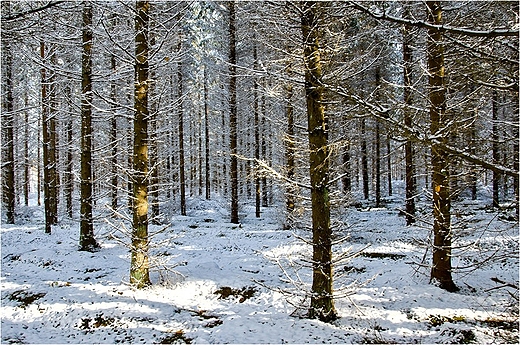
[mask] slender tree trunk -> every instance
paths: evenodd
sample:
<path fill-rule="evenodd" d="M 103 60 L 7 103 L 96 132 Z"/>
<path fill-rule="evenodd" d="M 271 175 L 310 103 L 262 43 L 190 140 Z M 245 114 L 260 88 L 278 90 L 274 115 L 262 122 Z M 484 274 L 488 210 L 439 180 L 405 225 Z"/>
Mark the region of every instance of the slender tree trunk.
<path fill-rule="evenodd" d="M 48 90 L 49 88 L 49 83 L 47 79 L 47 72 L 44 66 L 41 70 L 41 81 L 42 119 L 43 165 L 43 181 L 45 220 L 45 233 L 51 234 L 53 225 L 57 224 L 57 214 L 54 205 L 56 205 L 55 198 L 56 197 L 54 185 L 55 173 L 55 160 L 52 156 L 56 153 L 53 147 L 56 144 L 54 143 L 55 136 L 51 135 L 52 132 L 55 128 L 53 115 L 51 112 L 50 98 Z M 45 44 L 41 41 L 40 48 L 40 54 L 43 61 L 46 58 L 45 53 Z"/>
<path fill-rule="evenodd" d="M 50 59 L 51 65 L 54 67 L 50 74 L 49 81 L 49 124 L 48 128 L 49 132 L 49 170 L 50 174 L 49 187 L 49 205 L 53 216 L 52 219 L 52 226 L 58 223 L 59 184 L 60 186 L 58 168 L 58 137 L 57 124 L 58 108 L 56 71 L 57 65 L 57 50 L 55 45 L 52 45 Z"/>
<path fill-rule="evenodd" d="M 116 106 L 117 102 L 117 86 L 115 80 L 111 82 L 111 93 L 110 97 L 113 104 L 112 108 L 111 129 L 110 136 L 112 144 L 111 163 L 111 206 L 113 210 L 117 210 L 118 206 L 118 192 L 117 194 L 118 186 L 118 151 L 117 134 L 118 130 L 117 123 L 117 110 Z M 115 55 L 112 54 L 110 58 L 110 63 L 112 72 L 115 76 L 116 70 L 116 60 Z"/>
<path fill-rule="evenodd" d="M 254 126 L 254 155 L 255 159 L 260 160 L 260 123 L 259 119 L 258 88 L 258 82 L 256 78 L 254 79 L 253 98 Z M 255 176 L 255 214 L 258 219 L 261 215 L 261 180 L 259 176 Z M 257 70 L 258 66 L 257 59 L 257 46 L 255 41 L 253 48 L 254 69 Z"/>
<path fill-rule="evenodd" d="M 386 139 L 387 157 L 387 172 L 388 192 L 388 196 L 392 196 L 393 192 L 392 183 L 392 174 L 391 153 L 391 141 L 390 134 L 387 134 Z"/>
<path fill-rule="evenodd" d="M 211 182 L 210 159 L 210 148 L 209 125 L 209 115 L 208 84 L 207 77 L 208 79 L 207 70 L 207 66 L 204 69 L 204 111 L 205 145 L 205 197 L 208 201 L 211 197 Z"/>
<path fill-rule="evenodd" d="M 24 113 L 24 135 L 26 139 L 24 141 L 24 183 L 23 187 L 24 191 L 24 202 L 25 206 L 29 206 L 30 181 L 30 168 L 29 145 L 29 112 L 26 110 Z M 24 95 L 24 105 L 26 109 L 28 106 L 28 92 L 29 91 L 25 90 Z"/>
<path fill-rule="evenodd" d="M 183 97 L 183 81 L 182 64 L 179 60 L 177 67 L 177 79 L 178 101 L 178 129 L 179 151 L 179 169 L 180 199 L 181 215 L 186 216 L 186 191 L 185 168 L 184 136 L 184 120 Z M 182 34 L 178 46 L 178 51 L 181 52 L 182 46 Z"/>
<path fill-rule="evenodd" d="M 94 237 L 92 207 L 92 97 L 92 12 L 92 3 L 89 1 L 84 1 L 83 6 L 83 21 L 82 40 L 83 44 L 82 59 L 82 86 L 81 109 L 81 117 L 82 121 L 81 130 L 81 188 L 80 225 L 80 243 L 81 250 L 92 251 L 96 249 L 98 245 Z"/>
<path fill-rule="evenodd" d="M 266 139 L 267 131 L 266 116 L 267 118 L 266 109 L 266 98 L 263 93 L 261 100 L 261 112 L 262 116 L 261 121 L 261 131 L 263 134 L 261 137 L 261 158 L 265 161 L 267 161 L 267 141 Z M 265 174 L 264 174 L 261 179 L 262 207 L 268 207 L 269 204 L 268 199 L 267 178 Z"/>
<path fill-rule="evenodd" d="M 500 155 L 499 150 L 499 144 L 498 121 L 498 95 L 496 90 L 493 90 L 492 97 L 492 158 L 494 164 L 499 164 Z M 492 176 L 492 206 L 495 208 L 499 208 L 499 195 L 500 175 L 497 171 L 493 171 Z"/>
<path fill-rule="evenodd" d="M 149 53 L 148 35 L 150 3 L 146 1 L 137 1 L 136 6 L 135 29 L 135 58 L 135 82 L 134 105 L 135 111 L 134 122 L 133 169 L 134 173 L 133 180 L 133 220 L 130 277 L 130 283 L 140 288 L 150 285 L 148 247 L 149 243 L 148 232 L 148 181 L 147 177 L 149 172 L 148 163 L 148 121 L 149 111 L 148 107 L 149 67 L 148 57 Z"/>
<path fill-rule="evenodd" d="M 351 169 L 351 156 L 350 149 L 351 151 L 350 142 L 347 142 L 342 155 L 344 171 L 344 175 L 342 179 L 343 191 L 345 194 L 350 193 L 352 188 Z"/>
<path fill-rule="evenodd" d="M 14 142 L 15 144 L 14 133 L 14 110 L 13 87 L 14 89 L 12 74 L 13 63 L 12 48 L 10 43 L 7 38 L 2 37 L 3 60 L 5 75 L 2 85 L 4 89 L 3 93 L 5 96 L 3 104 L 2 119 L 2 185 L 3 205 L 6 211 L 6 220 L 8 224 L 14 224 L 15 220 L 15 206 L 16 202 L 15 181 Z M 7 7 L 7 12 L 10 12 L 10 1 L 7 1 L 1 4 Z"/>
<path fill-rule="evenodd" d="M 433 259 L 433 265 L 430 278 L 439 282 L 441 288 L 451 292 L 457 291 L 458 287 L 454 283 L 452 277 L 451 252 L 452 240 L 450 211 L 451 203 L 450 197 L 449 154 L 442 149 L 441 145 L 433 144 L 431 149 L 433 200 L 433 209 L 434 221 L 433 230 L 434 236 Z M 446 90 L 443 37 L 442 31 L 432 27 L 428 32 L 427 50 L 428 62 L 430 113 L 430 128 L 432 136 L 438 136 L 440 130 L 444 130 L 449 123 L 448 115 L 446 113 Z M 428 19 L 431 24 L 442 26 L 442 10 L 440 1 L 428 1 Z M 443 144 L 447 141 L 446 136 L 442 137 Z"/>
<path fill-rule="evenodd" d="M 73 120 L 69 119 L 67 123 L 67 162 L 66 173 L 67 177 L 66 186 L 66 208 L 68 217 L 71 219 L 73 218 L 73 194 L 74 190 L 73 159 Z"/>
<path fill-rule="evenodd" d="M 381 144 L 380 125 L 380 121 L 376 118 L 375 139 L 375 206 L 380 208 L 381 202 Z M 381 79 L 379 65 L 376 69 L 376 73 L 375 77 L 376 81 L 376 90 L 378 90 L 381 86 Z M 376 91 L 376 94 L 380 93 Z"/>
<path fill-rule="evenodd" d="M 202 154 L 202 111 L 199 111 L 199 117 L 197 127 L 198 125 L 198 158 L 197 156 L 198 164 L 198 195 L 202 197 L 203 179 L 203 171 L 202 167 L 203 163 Z"/>
<path fill-rule="evenodd" d="M 319 43 L 321 36 L 319 31 L 321 10 L 319 2 L 304 2 L 301 18 L 301 25 L 304 43 L 305 83 L 307 110 L 310 157 L 310 170 L 313 238 L 313 278 L 311 304 L 309 310 L 309 317 L 328 322 L 337 318 L 333 297 L 332 250 L 330 219 L 329 178 L 328 126 L 324 103 L 324 89 L 321 84 L 322 74 L 322 63 L 319 48 Z"/>
<path fill-rule="evenodd" d="M 239 223 L 238 206 L 238 172 L 237 149 L 237 112 L 236 89 L 236 83 L 237 79 L 236 74 L 236 22 L 235 5 L 234 1 L 228 1 L 229 17 L 229 71 L 230 75 L 229 84 L 229 91 L 230 121 L 229 125 L 230 129 L 230 163 L 231 195 L 231 223 Z"/>
<path fill-rule="evenodd" d="M 295 153 L 296 149 L 295 144 L 295 129 L 294 118 L 293 95 L 293 87 L 290 83 L 287 87 L 286 116 L 287 116 L 287 132 L 286 141 L 287 177 L 289 181 L 293 181 L 295 174 Z M 290 217 L 295 208 L 295 189 L 290 183 L 287 185 L 286 194 L 286 212 L 287 210 L 286 228 L 290 228 Z"/>
<path fill-rule="evenodd" d="M 150 109 L 151 114 L 149 122 L 150 126 L 150 140 L 149 149 L 150 153 L 149 162 L 151 171 L 149 184 L 151 188 L 150 196 L 151 202 L 151 222 L 156 225 L 160 223 L 160 214 L 159 189 L 160 180 L 158 142 L 158 136 L 157 132 L 158 128 L 158 105 L 157 96 L 155 95 L 156 77 L 155 68 L 149 71 L 150 78 L 149 79 L 149 91 L 148 89 L 149 98 L 153 99 Z M 155 35 L 152 31 L 149 38 L 150 49 L 154 49 L 155 43 Z"/>
<path fill-rule="evenodd" d="M 367 148 L 365 122 L 365 118 L 361 118 L 361 162 L 363 191 L 364 199 L 367 200 L 369 199 L 369 180 L 368 169 Z"/>
<path fill-rule="evenodd" d="M 409 29 L 406 25 L 402 27 L 403 45 L 403 69 L 404 85 L 403 94 L 405 107 L 404 110 L 404 123 L 407 128 L 412 128 L 412 124 L 411 107 L 413 103 L 412 94 L 412 85 L 411 76 L 412 62 L 412 51 L 410 45 L 410 36 Z M 415 168 L 413 152 L 413 142 L 408 138 L 405 143 L 405 189 L 406 203 L 405 207 L 406 213 L 406 224 L 410 225 L 414 223 L 416 210 L 415 201 L 416 188 L 415 181 Z M 409 13 L 408 8 L 405 8 L 404 18 L 409 18 Z"/>

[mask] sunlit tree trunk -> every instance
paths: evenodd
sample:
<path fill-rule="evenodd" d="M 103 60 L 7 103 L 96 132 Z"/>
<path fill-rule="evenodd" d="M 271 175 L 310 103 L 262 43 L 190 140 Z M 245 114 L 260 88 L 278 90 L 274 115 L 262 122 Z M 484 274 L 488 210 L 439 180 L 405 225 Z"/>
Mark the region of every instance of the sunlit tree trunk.
<path fill-rule="evenodd" d="M 431 278 L 439 283 L 441 288 L 451 292 L 459 290 L 452 280 L 451 251 L 452 239 L 450 211 L 451 203 L 450 197 L 449 156 L 444 150 L 441 145 L 433 144 L 431 150 L 434 224 L 433 229 L 434 236 L 433 253 L 433 266 L 431 272 Z M 428 32 L 427 51 L 428 61 L 430 116 L 430 128 L 432 136 L 439 136 L 439 131 L 445 130 L 450 120 L 446 112 L 446 89 L 443 35 L 441 31 L 435 28 L 429 28 Z M 431 24 L 442 25 L 442 12 L 441 1 L 427 1 L 428 19 Z M 445 133 L 440 140 L 445 144 L 449 138 L 449 133 Z"/>
<path fill-rule="evenodd" d="M 82 57 L 82 78 L 81 111 L 81 179 L 80 228 L 80 243 L 81 250 L 91 251 L 96 249 L 98 245 L 94 237 L 92 207 L 92 97 L 92 5 L 91 1 L 85 1 L 83 4 Z"/>
<path fill-rule="evenodd" d="M 133 174 L 133 216 L 130 279 L 130 283 L 138 288 L 142 288 L 150 284 L 148 248 L 149 243 L 148 232 L 148 175 L 149 171 L 148 164 L 148 121 L 149 111 L 148 107 L 149 69 L 148 54 L 149 56 L 148 35 L 150 3 L 146 1 L 137 1 L 136 6 L 135 29 L 135 86 L 134 103 L 135 113 L 134 117 Z"/>
<path fill-rule="evenodd" d="M 321 6 L 320 2 L 302 2 L 301 28 L 304 42 L 305 84 L 307 111 L 309 147 L 310 151 L 310 170 L 313 238 L 313 275 L 311 304 L 309 310 L 309 317 L 328 322 L 337 318 L 333 297 L 332 254 L 332 247 L 330 219 L 329 174 L 328 122 L 325 115 L 324 96 L 324 89 L 321 84 L 322 74 L 322 64 L 319 46 L 321 35 L 319 30 L 320 26 Z"/>

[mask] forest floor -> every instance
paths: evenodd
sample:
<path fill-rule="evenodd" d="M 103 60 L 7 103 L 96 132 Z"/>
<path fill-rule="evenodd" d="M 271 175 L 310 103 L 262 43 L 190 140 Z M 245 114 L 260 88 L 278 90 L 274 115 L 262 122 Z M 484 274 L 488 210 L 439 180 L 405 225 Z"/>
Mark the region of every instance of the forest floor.
<path fill-rule="evenodd" d="M 454 266 L 458 267 L 453 278 L 461 290 L 455 294 L 446 292 L 429 283 L 429 267 L 431 251 L 427 250 L 431 226 L 422 222 L 408 228 L 399 212 L 403 200 L 387 199 L 385 206 L 378 209 L 361 206 L 340 211 L 345 226 L 336 232 L 337 239 L 346 234 L 348 239 L 335 245 L 334 252 L 354 256 L 336 266 L 337 308 L 340 318 L 330 324 L 304 318 L 311 273 L 307 263 L 311 247 L 301 238 L 310 238 L 307 230 L 281 230 L 279 207 L 265 208 L 260 219 L 254 217 L 254 207 L 243 206 L 240 226 L 229 223 L 227 205 L 221 201 L 190 200 L 188 217 L 173 216 L 167 228 L 152 225 L 149 232 L 159 232 L 152 238 L 153 286 L 138 291 L 128 284 L 129 252 L 125 244 L 124 227 L 114 220 L 112 226 L 100 220 L 96 223 L 96 236 L 102 248 L 96 253 L 78 251 L 79 222 L 63 220 L 50 236 L 44 233 L 42 208 L 33 206 L 24 210 L 25 217 L 17 225 L 1 225 L 1 343 L 353 343 L 519 343 L 518 292 L 519 267 L 518 246 L 518 222 L 513 219 L 514 211 L 491 212 L 488 200 L 454 202 Z M 420 207 L 426 220 L 430 214 L 428 204 Z"/>

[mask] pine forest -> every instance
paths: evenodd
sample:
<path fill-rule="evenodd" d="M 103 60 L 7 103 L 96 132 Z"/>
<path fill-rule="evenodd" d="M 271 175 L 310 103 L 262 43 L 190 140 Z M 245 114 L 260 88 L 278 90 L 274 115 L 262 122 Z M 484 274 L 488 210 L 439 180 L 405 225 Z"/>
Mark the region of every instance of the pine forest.
<path fill-rule="evenodd" d="M 382 344 L 386 343 L 519 344 L 519 27 L 519 1 L 143 1 L 1 0 L 1 344 L 120 343 L 331 343 Z"/>

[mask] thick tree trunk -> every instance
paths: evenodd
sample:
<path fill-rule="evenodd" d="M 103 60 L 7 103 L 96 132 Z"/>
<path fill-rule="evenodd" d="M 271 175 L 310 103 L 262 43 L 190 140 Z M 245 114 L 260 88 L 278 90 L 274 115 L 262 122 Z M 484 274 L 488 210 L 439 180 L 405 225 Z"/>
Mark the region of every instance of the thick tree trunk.
<path fill-rule="evenodd" d="M 237 115 L 236 84 L 237 80 L 236 73 L 236 20 L 235 5 L 234 1 L 228 1 L 229 19 L 229 71 L 230 75 L 229 84 L 229 95 L 230 117 L 230 121 L 229 125 L 230 129 L 230 155 L 231 201 L 231 223 L 239 223 L 238 205 L 238 172 L 237 149 Z"/>
<path fill-rule="evenodd" d="M 3 205 L 6 211 L 6 222 L 13 225 L 15 221 L 15 203 L 16 199 L 15 184 L 14 143 L 14 109 L 13 88 L 14 88 L 12 76 L 13 58 L 10 44 L 7 39 L 2 37 L 3 59 L 5 75 L 2 85 L 4 89 L 3 93 L 5 96 L 3 104 L 2 119 L 2 187 Z M 10 1 L 3 3 L 7 8 L 8 13 L 10 9 Z"/>
<path fill-rule="evenodd" d="M 430 278 L 439 282 L 441 288 L 451 292 L 459 290 L 452 280 L 451 250 L 452 240 L 450 210 L 451 205 L 450 194 L 450 182 L 449 173 L 450 169 L 449 156 L 439 145 L 433 144 L 431 149 L 433 200 L 433 210 L 434 220 L 433 231 L 434 235 L 433 258 L 433 265 Z M 429 78 L 430 128 L 432 136 L 439 136 L 439 131 L 444 130 L 449 123 L 446 112 L 446 88 L 444 58 L 443 36 L 440 30 L 432 28 L 428 30 L 428 42 L 427 49 Z M 428 1 L 428 19 L 431 24 L 442 25 L 442 14 L 441 1 Z M 446 133 L 441 140 L 445 144 L 450 133 Z"/>
<path fill-rule="evenodd" d="M 148 121 L 149 111 L 148 107 L 149 69 L 148 54 L 149 56 L 148 34 L 150 3 L 146 1 L 137 1 L 136 6 L 135 29 L 136 33 L 135 40 L 136 51 L 135 74 L 135 87 L 134 102 L 135 114 L 134 119 L 133 172 L 133 220 L 130 277 L 130 283 L 140 288 L 150 285 L 148 249 L 148 181 L 147 177 L 149 172 L 148 163 Z"/>
<path fill-rule="evenodd" d="M 324 89 L 321 84 L 322 72 L 322 63 L 319 48 L 319 43 L 321 36 L 319 30 L 320 22 L 320 2 L 303 2 L 301 21 L 301 26 L 304 42 L 305 84 L 308 125 L 308 132 L 310 155 L 310 167 L 313 243 L 313 277 L 311 303 L 309 310 L 309 317 L 328 322 L 337 318 L 333 297 L 332 250 L 330 219 L 330 205 L 328 185 L 329 181 L 329 166 L 328 127 L 324 103 Z"/>
<path fill-rule="evenodd" d="M 83 4 L 83 20 L 82 41 L 83 45 L 82 58 L 82 86 L 81 109 L 81 117 L 82 121 L 81 128 L 81 183 L 80 230 L 80 243 L 81 250 L 92 251 L 96 249 L 98 245 L 94 237 L 92 207 L 92 103 L 92 18 L 92 3 L 86 0 Z"/>
<path fill-rule="evenodd" d="M 407 128 L 412 128 L 412 124 L 411 107 L 413 103 L 412 94 L 412 82 L 411 77 L 412 63 L 412 51 L 410 45 L 410 35 L 408 26 L 403 26 L 402 32 L 403 38 L 403 72 L 404 84 L 403 95 L 405 107 L 404 110 L 404 123 Z M 406 224 L 411 226 L 415 221 L 415 215 L 416 211 L 415 202 L 416 187 L 415 182 L 415 166 L 413 152 L 413 142 L 408 138 L 405 143 L 405 190 L 406 202 L 405 206 L 406 216 Z M 407 8 L 405 8 L 404 18 L 409 18 L 409 12 Z"/>

